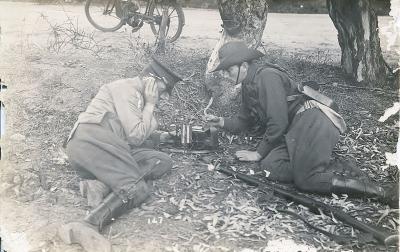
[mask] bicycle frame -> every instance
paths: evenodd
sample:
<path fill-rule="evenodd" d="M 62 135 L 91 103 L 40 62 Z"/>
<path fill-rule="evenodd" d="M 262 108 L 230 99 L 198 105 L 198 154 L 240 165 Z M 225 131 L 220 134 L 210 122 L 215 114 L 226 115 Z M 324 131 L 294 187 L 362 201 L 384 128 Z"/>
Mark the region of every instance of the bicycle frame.
<path fill-rule="evenodd" d="M 135 15 L 147 23 L 156 22 L 158 21 L 152 16 L 150 16 L 150 13 L 149 13 L 151 5 L 156 2 L 153 0 L 147 0 L 146 2 L 146 6 L 144 14 L 137 12 L 139 13 L 135 13 Z M 114 6 L 112 6 L 109 10 L 109 6 L 111 3 L 111 1 L 107 4 L 106 9 L 110 11 L 108 12 L 112 12 L 112 11 L 115 6 L 116 14 L 120 19 L 125 21 L 126 23 L 126 19 L 131 18 L 128 16 L 124 16 L 124 13 L 121 0 L 116 0 L 112 2 Z M 132 0 L 130 0 L 126 2 L 132 2 Z"/>
<path fill-rule="evenodd" d="M 143 21 L 147 23 L 151 23 L 152 22 L 159 24 L 161 23 L 161 19 L 157 19 L 149 13 L 150 11 L 150 7 L 154 4 L 156 4 L 157 0 L 147 0 L 146 3 L 146 8 L 144 14 L 138 13 L 137 12 L 138 17 L 142 18 Z M 162 2 L 162 0 L 161 1 L 158 2 Z"/>

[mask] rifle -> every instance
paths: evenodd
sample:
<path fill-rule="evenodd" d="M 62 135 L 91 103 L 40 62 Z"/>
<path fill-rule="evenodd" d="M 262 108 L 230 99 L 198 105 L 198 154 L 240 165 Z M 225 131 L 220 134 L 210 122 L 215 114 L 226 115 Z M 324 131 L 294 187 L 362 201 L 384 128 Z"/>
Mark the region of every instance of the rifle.
<path fill-rule="evenodd" d="M 337 219 L 363 232 L 371 234 L 378 242 L 384 245 L 392 245 L 398 242 L 398 234 L 391 234 L 379 227 L 361 222 L 356 219 L 348 214 L 339 209 L 318 201 L 306 196 L 281 188 L 264 183 L 256 178 L 221 167 L 218 167 L 217 171 L 236 178 L 245 182 L 250 185 L 257 186 L 261 192 L 267 193 L 272 191 L 275 195 L 279 196 L 296 203 L 307 207 L 311 210 L 309 211 L 318 212 L 318 208 L 324 213 L 328 215 L 331 214 Z M 321 231 L 320 229 L 316 228 L 317 230 Z M 307 223 L 308 225 L 312 224 Z M 330 238 L 332 238 L 330 234 Z M 323 232 L 325 234 L 327 233 Z"/>

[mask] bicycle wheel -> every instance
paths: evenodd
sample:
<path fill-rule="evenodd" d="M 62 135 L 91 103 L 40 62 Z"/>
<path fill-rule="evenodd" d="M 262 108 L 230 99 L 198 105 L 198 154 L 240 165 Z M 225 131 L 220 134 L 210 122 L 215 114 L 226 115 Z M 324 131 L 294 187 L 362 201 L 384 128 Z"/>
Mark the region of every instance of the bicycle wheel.
<path fill-rule="evenodd" d="M 155 17 L 155 22 L 150 23 L 151 29 L 154 35 L 158 35 L 160 26 L 161 24 L 163 7 L 168 8 L 168 18 L 166 30 L 166 38 L 170 43 L 178 39 L 182 31 L 183 25 L 184 27 L 185 21 L 184 14 L 181 6 L 175 1 L 170 1 L 154 1 L 152 5 L 150 6 L 149 11 L 149 15 Z"/>
<path fill-rule="evenodd" d="M 117 15 L 117 7 L 116 5 L 118 0 L 87 0 L 85 6 L 85 13 L 88 20 L 94 27 L 104 32 L 112 32 L 117 30 L 124 25 L 124 21 L 120 19 Z"/>

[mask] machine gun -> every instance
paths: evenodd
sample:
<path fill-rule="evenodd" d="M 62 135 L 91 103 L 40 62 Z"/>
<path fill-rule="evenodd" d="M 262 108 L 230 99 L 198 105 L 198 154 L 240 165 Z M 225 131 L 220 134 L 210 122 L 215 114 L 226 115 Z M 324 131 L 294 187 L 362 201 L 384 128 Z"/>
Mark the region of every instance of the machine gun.
<path fill-rule="evenodd" d="M 170 126 L 171 128 L 173 141 L 172 146 L 175 150 L 175 152 L 181 152 L 192 151 L 203 152 L 205 153 L 211 151 L 216 150 L 218 146 L 218 129 L 214 127 L 205 128 L 201 126 L 186 124 L 176 125 L 174 124 Z M 170 151 L 173 149 L 169 149 Z"/>
<path fill-rule="evenodd" d="M 380 244 L 386 245 L 392 245 L 398 242 L 399 237 L 398 234 L 391 234 L 379 227 L 361 222 L 353 217 L 337 208 L 333 207 L 321 202 L 315 200 L 309 197 L 275 186 L 262 182 L 256 178 L 221 167 L 218 167 L 217 171 L 236 178 L 245 182 L 250 185 L 257 186 L 260 191 L 265 193 L 272 192 L 278 196 L 307 207 L 313 212 L 318 212 L 318 208 L 324 213 L 328 215 L 332 214 L 337 219 L 363 232 L 371 234 Z M 342 238 L 327 232 L 323 232 L 324 234 L 329 236 L 331 239 Z M 321 232 L 323 230 L 313 227 Z M 306 223 L 310 226 L 312 224 Z M 337 242 L 340 239 L 336 239 Z"/>

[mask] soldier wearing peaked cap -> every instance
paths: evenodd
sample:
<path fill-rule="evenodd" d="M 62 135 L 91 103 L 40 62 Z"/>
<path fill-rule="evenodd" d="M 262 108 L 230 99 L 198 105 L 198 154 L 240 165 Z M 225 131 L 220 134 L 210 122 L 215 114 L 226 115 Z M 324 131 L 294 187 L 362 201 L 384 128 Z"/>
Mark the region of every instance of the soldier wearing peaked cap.
<path fill-rule="evenodd" d="M 269 179 L 284 182 L 293 182 L 298 189 L 305 191 L 326 194 L 337 193 L 352 196 L 374 198 L 393 207 L 398 208 L 398 184 L 385 188 L 369 181 L 366 177 L 360 179 L 362 173 L 353 163 L 344 161 L 330 162 L 332 152 L 339 139 L 340 134 L 346 130 L 346 126 L 341 116 L 337 113 L 327 97 L 321 99 L 322 94 L 317 92 L 311 93 L 305 92 L 306 88 L 293 82 L 281 67 L 270 64 L 263 66 L 258 66 L 253 61 L 263 56 L 262 52 L 247 47 L 242 41 L 227 42 L 219 51 L 219 62 L 212 71 L 223 71 L 224 75 L 237 83 L 242 83 L 242 100 L 241 109 L 237 116 L 227 118 L 219 117 L 212 115 L 208 116 L 209 124 L 236 133 L 256 128 L 263 137 L 256 150 L 244 150 L 236 152 L 236 157 L 242 161 L 258 161 L 262 170 L 266 171 Z M 307 87 L 308 92 L 313 91 Z"/>
<path fill-rule="evenodd" d="M 117 217 L 132 208 L 138 206 L 150 196 L 149 182 L 159 178 L 172 168 L 172 159 L 166 154 L 146 147 L 150 142 L 154 143 L 168 141 L 169 133 L 156 131 L 158 124 L 153 112 L 160 99 L 167 99 L 171 93 L 175 84 L 182 79 L 155 58 L 153 56 L 151 63 L 143 69 L 138 77 L 119 80 L 103 85 L 90 103 L 85 112 L 81 113 L 67 141 L 66 151 L 71 165 L 84 180 L 80 183 L 81 194 L 88 198 L 88 204 L 94 208 L 82 221 L 69 223 L 61 227 L 58 232 L 61 239 L 67 243 L 79 243 L 88 251 L 111 251 L 111 244 L 98 233 L 104 225 L 110 223 L 112 219 Z"/>

